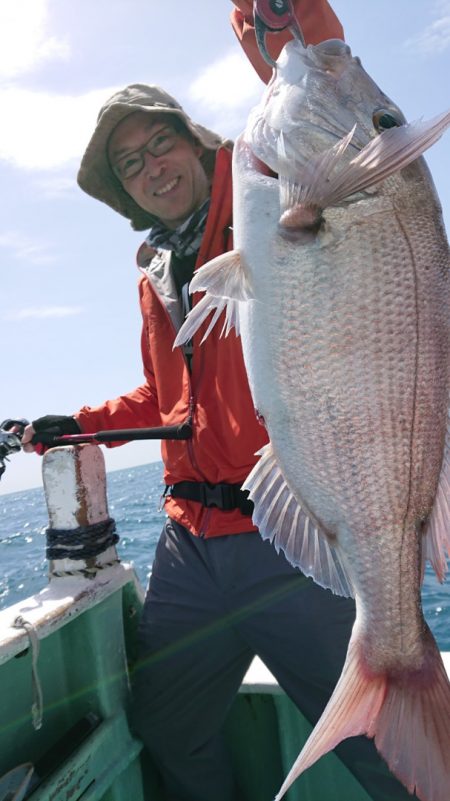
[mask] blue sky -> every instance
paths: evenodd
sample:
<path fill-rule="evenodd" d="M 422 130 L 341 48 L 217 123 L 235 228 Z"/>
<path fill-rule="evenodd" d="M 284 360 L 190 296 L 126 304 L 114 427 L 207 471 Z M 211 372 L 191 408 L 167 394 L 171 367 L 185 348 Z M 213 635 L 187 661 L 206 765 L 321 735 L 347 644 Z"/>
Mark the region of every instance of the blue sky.
<path fill-rule="evenodd" d="M 70 414 L 85 403 L 94 405 L 128 391 L 142 382 L 139 349 L 140 320 L 137 304 L 135 254 L 143 236 L 132 231 L 126 220 L 82 193 L 75 181 L 79 160 L 92 131 L 99 107 L 114 90 L 134 82 L 158 83 L 176 96 L 195 120 L 234 139 L 244 126 L 249 111 L 259 98 L 263 87 L 239 49 L 229 22 L 230 0 L 75 0 L 16 0 L 0 3 L 0 175 L 1 197 L 0 238 L 0 314 L 1 340 L 0 419 L 16 416 L 31 419 L 47 413 Z M 382 89 L 396 101 L 409 119 L 428 118 L 450 108 L 450 0 L 366 0 L 335 0 L 333 7 L 344 25 L 347 42 Z M 40 458 L 20 454 L 13 456 L 0 486 L 0 494 L 40 484 Z M 450 131 L 427 155 L 449 227 L 450 200 L 449 177 Z M 105 452 L 108 471 L 159 459 L 159 444 L 137 443 Z"/>

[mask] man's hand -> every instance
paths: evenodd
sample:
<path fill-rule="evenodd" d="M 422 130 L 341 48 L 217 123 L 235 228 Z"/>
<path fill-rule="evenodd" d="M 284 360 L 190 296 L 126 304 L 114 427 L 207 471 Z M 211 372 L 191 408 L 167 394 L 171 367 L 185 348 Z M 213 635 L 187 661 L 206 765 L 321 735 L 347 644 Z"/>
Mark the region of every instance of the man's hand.
<path fill-rule="evenodd" d="M 60 436 L 66 434 L 80 434 L 81 430 L 76 420 L 72 416 L 51 415 L 47 415 L 33 421 L 33 422 L 25 427 L 22 439 L 22 449 L 26 452 L 35 452 L 42 455 L 49 447 L 37 442 L 33 442 L 33 437 L 37 434 L 41 433 L 52 434 L 55 436 Z"/>

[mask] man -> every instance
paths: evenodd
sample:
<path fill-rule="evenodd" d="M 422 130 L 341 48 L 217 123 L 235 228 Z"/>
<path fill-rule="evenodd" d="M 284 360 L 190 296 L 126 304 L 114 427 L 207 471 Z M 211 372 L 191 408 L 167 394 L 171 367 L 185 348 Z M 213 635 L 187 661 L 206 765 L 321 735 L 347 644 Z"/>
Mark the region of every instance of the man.
<path fill-rule="evenodd" d="M 311 723 L 317 721 L 341 672 L 354 617 L 354 602 L 331 594 L 304 577 L 259 536 L 251 520 L 251 506 L 240 487 L 255 462 L 257 452 L 267 441 L 266 431 L 254 414 L 238 337 L 221 338 L 219 324 L 201 346 L 202 330 L 184 350 L 173 350 L 173 341 L 191 302 L 186 289 L 195 268 L 232 247 L 231 146 L 219 136 L 192 121 L 174 99 L 160 88 L 135 84 L 116 94 L 102 107 L 94 134 L 83 158 L 78 178 L 81 188 L 129 219 L 136 230 L 151 230 L 137 257 L 142 274 L 139 284 L 143 329 L 141 343 L 145 382 L 134 391 L 94 409 L 86 405 L 72 417 L 50 416 L 36 421 L 24 432 L 24 448 L 31 451 L 33 433 L 53 428 L 62 433 L 131 427 L 169 425 L 189 421 L 193 431 L 192 440 L 163 442 L 162 449 L 167 490 L 165 509 L 168 516 L 157 549 L 139 632 L 139 660 L 133 677 L 134 725 L 161 771 L 166 797 L 172 801 L 230 801 L 239 797 L 221 734 L 224 719 L 254 654 L 260 656 Z M 389 773 L 366 737 L 342 743 L 337 751 L 375 800 L 408 799 L 409 795 Z M 297 3 L 300 23 L 306 15 L 309 41 L 343 34 L 326 2 Z M 232 24 L 251 55 L 251 3 L 238 1 Z M 314 13 L 320 21 L 320 30 L 314 30 Z"/>

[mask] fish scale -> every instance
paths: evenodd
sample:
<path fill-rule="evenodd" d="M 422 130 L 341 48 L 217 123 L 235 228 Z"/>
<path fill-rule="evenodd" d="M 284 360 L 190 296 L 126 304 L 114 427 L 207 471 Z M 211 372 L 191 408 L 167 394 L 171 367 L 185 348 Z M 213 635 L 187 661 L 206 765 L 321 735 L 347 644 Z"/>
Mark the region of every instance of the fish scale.
<path fill-rule="evenodd" d="M 329 319 L 324 320 L 326 280 L 320 280 L 316 264 L 312 261 L 310 272 L 304 262 L 293 273 L 300 275 L 297 293 L 302 299 L 298 315 L 302 322 L 301 331 L 290 325 L 290 318 L 275 308 L 277 293 L 272 299 L 274 318 L 280 321 L 278 335 L 280 343 L 280 375 L 272 378 L 280 385 L 280 396 L 294 404 L 290 416 L 293 421 L 301 420 L 301 433 L 291 429 L 288 435 L 305 438 L 304 444 L 299 442 L 300 462 L 286 468 L 286 475 L 302 475 L 304 453 L 311 453 L 316 461 L 319 455 L 319 441 L 326 449 L 321 460 L 326 471 L 323 479 L 324 493 L 329 495 L 337 476 L 343 475 L 343 487 L 352 487 L 351 498 L 354 492 L 353 480 L 364 474 L 361 469 L 367 463 L 362 454 L 363 443 L 369 433 L 367 421 L 379 415 L 380 405 L 375 386 L 370 387 L 368 375 L 361 371 L 365 364 L 381 368 L 382 373 L 386 362 L 386 342 L 380 347 L 384 355 L 380 358 L 377 327 L 370 343 L 371 321 L 363 314 L 355 314 L 355 308 L 369 304 L 374 309 L 373 296 L 380 302 L 375 304 L 374 320 L 383 319 L 376 306 L 383 308 L 389 329 L 389 318 L 400 323 L 401 328 L 406 330 L 396 331 L 394 340 L 401 351 L 414 332 L 414 326 L 406 327 L 407 317 L 402 318 L 396 309 L 384 308 L 379 269 L 375 271 L 367 262 L 364 274 L 358 277 L 359 287 L 352 276 L 345 275 L 349 254 L 346 248 L 343 261 L 344 275 L 339 269 L 339 253 L 335 253 L 331 264 L 322 264 L 321 273 L 334 273 L 334 286 L 341 286 L 340 299 L 333 290 L 334 307 L 330 305 Z M 389 379 L 397 384 L 395 392 L 405 402 L 404 384 L 395 370 L 388 371 Z M 303 372 L 297 368 L 298 361 L 292 358 L 292 341 L 300 348 L 299 362 L 311 364 L 311 370 Z M 342 450 L 347 441 L 349 448 L 349 475 L 345 475 Z M 355 244 L 364 253 L 370 253 L 371 249 L 360 233 Z M 275 420 L 272 426 L 272 441 L 277 442 L 278 414 L 273 410 Z M 388 460 L 384 454 L 379 459 L 381 466 L 392 463 L 395 453 L 391 453 Z M 393 430 L 377 427 L 389 441 L 393 441 Z M 284 287 L 280 281 L 286 297 L 293 298 L 292 286 Z M 341 343 L 346 341 L 348 354 L 344 364 Z M 315 330 L 315 340 L 305 337 L 302 332 Z M 379 384 L 385 396 L 386 377 L 382 376 Z M 363 343 L 361 352 L 355 351 L 351 343 Z M 346 290 L 342 285 L 346 280 L 350 297 L 354 302 L 350 305 Z M 383 404 L 386 411 L 393 409 L 388 398 Z M 400 304 L 411 302 L 405 291 Z M 366 446 L 376 456 L 370 439 Z M 322 436 L 318 434 L 317 419 L 320 419 Z M 379 488 L 385 501 L 386 487 Z M 331 422 L 329 433 L 325 434 L 326 423 Z M 375 359 L 371 359 L 370 344 L 375 352 Z M 263 408 L 265 418 L 270 420 L 270 413 Z M 330 405 L 336 410 L 334 416 L 329 414 Z M 284 364 L 291 365 L 291 370 L 286 373 Z M 350 458 L 359 449 L 359 458 Z M 334 344 L 338 351 L 330 350 L 330 343 Z M 403 448 L 410 447 L 408 437 Z M 307 498 L 300 487 L 299 495 Z M 335 447 L 338 440 L 340 451 Z M 387 279 L 391 280 L 387 269 Z"/>
<path fill-rule="evenodd" d="M 298 449 L 286 449 L 285 421 L 273 409 L 274 423 L 269 411 L 263 408 L 279 463 L 298 497 L 309 501 L 314 493 L 312 507 L 321 509 L 320 519 L 328 530 L 335 530 L 336 509 L 342 508 L 342 515 L 348 522 L 350 512 L 354 530 L 375 538 L 381 523 L 379 563 L 386 563 L 382 571 L 384 583 L 390 572 L 401 573 L 397 559 L 392 570 L 393 553 L 383 553 L 387 506 L 392 517 L 403 517 L 408 499 L 409 477 L 404 474 L 405 455 L 410 460 L 412 404 L 404 391 L 414 373 L 415 351 L 413 347 L 408 381 L 404 358 L 398 371 L 399 353 L 405 355 L 405 346 L 414 341 L 415 324 L 407 325 L 408 315 L 400 316 L 398 305 L 403 309 L 415 306 L 415 283 L 413 274 L 404 284 L 400 300 L 395 288 L 396 278 L 386 264 L 386 280 L 366 258 L 364 272 L 357 271 L 357 282 L 349 273 L 339 274 L 339 253 L 334 252 L 333 264 L 312 262 L 310 271 L 304 260 L 284 275 L 271 299 L 273 317 L 280 322 L 277 337 L 280 341 L 279 376 L 276 372 L 272 379 L 280 386 L 280 396 L 286 406 L 291 400 L 290 418 L 295 424 L 288 429 L 287 440 L 294 436 Z M 392 393 L 400 399 L 402 416 L 411 422 L 401 439 L 396 432 L 396 420 L 392 418 L 392 399 L 388 397 L 380 408 L 377 383 L 384 397 L 388 382 Z M 398 608 L 400 601 L 391 594 L 387 611 L 378 603 L 381 613 L 370 620 L 372 630 L 381 624 L 380 639 L 386 641 L 395 635 L 386 620 L 391 605 Z M 363 446 L 369 432 L 367 420 L 375 421 L 381 407 L 386 413 L 377 428 L 382 447 L 376 450 L 372 437 L 366 444 L 371 458 L 367 460 Z M 277 297 L 285 298 L 302 297 L 298 317 L 277 309 Z M 347 332 L 351 332 L 350 345 L 360 338 L 367 370 L 362 372 L 361 353 L 347 344 L 348 356 L 344 366 L 340 344 Z M 372 573 L 373 547 L 373 543 L 365 560 L 361 552 L 361 586 L 365 587 Z M 379 329 L 361 310 L 371 309 L 374 320 L 385 318 L 388 339 L 379 346 Z M 314 382 L 309 382 L 298 369 L 299 362 L 314 365 Z M 334 272 L 330 303 L 323 297 L 327 281 L 319 275 Z M 374 249 L 360 232 L 354 246 L 370 255 Z M 336 409 L 336 397 L 341 399 L 342 412 L 330 415 L 329 406 L 322 401 L 331 397 Z M 351 245 L 347 242 L 343 265 L 352 261 Z M 394 479 L 401 467 L 405 479 L 398 489 Z M 310 480 L 302 481 L 305 471 L 313 475 L 314 490 L 310 491 Z M 328 328 L 323 325 L 325 305 L 330 308 Z M 292 357 L 292 342 L 300 348 L 298 361 Z M 302 329 L 309 332 L 315 327 L 316 339 L 302 336 Z M 325 517 L 325 501 L 329 502 L 331 518 Z M 392 359 L 386 357 L 386 347 L 394 352 Z M 329 347 L 330 343 L 337 343 L 337 353 Z M 352 293 L 353 304 L 348 303 L 347 293 Z M 387 287 L 387 304 L 381 287 Z M 300 419 L 301 433 L 294 430 Z M 279 264 L 272 271 L 279 277 Z M 343 418 L 343 425 L 335 425 L 338 418 Z M 412 637 L 414 644 L 417 639 L 417 629 Z M 316 498 L 321 488 L 324 498 Z M 280 438 L 283 447 L 275 448 Z M 296 477 L 298 484 L 293 485 L 292 476 Z M 408 250 L 406 244 L 402 249 L 404 255 Z M 403 446 L 397 456 L 398 443 Z M 319 315 L 322 325 L 315 324 Z M 386 472 L 386 464 L 394 474 Z M 367 606 L 374 608 L 370 598 Z M 375 248 L 374 261 L 378 261 Z"/>

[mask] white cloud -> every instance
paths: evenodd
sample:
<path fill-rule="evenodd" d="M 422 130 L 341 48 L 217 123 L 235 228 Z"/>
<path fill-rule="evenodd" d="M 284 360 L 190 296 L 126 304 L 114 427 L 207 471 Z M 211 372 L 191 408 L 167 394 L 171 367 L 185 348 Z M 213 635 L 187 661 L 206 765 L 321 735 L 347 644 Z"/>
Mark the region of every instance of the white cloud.
<path fill-rule="evenodd" d="M 81 307 L 60 306 L 47 306 L 45 307 L 31 307 L 9 312 L 5 315 L 5 319 L 12 321 L 21 321 L 27 319 L 35 319 L 64 318 L 72 316 L 80 315 L 83 311 Z"/>
<path fill-rule="evenodd" d="M 449 0 L 443 0 L 435 5 L 436 11 L 439 15 L 436 19 L 423 29 L 419 35 L 410 39 L 405 42 L 405 47 L 409 50 L 413 50 L 421 53 L 425 55 L 437 55 L 442 53 L 450 47 L 450 4 Z"/>
<path fill-rule="evenodd" d="M 226 56 L 207 67 L 191 85 L 188 91 L 193 100 L 200 102 L 214 109 L 233 108 L 252 102 L 260 96 L 263 86 L 259 78 L 244 55 L 239 51 L 232 51 Z"/>
<path fill-rule="evenodd" d="M 190 86 L 188 92 L 190 99 L 199 106 L 204 118 L 207 114 L 211 125 L 216 128 L 221 134 L 233 136 L 244 127 L 248 114 L 253 106 L 259 101 L 264 87 L 260 79 L 242 52 L 233 50 L 225 57 L 213 63 L 203 71 Z"/>
<path fill-rule="evenodd" d="M 50 60 L 67 58 L 69 54 L 69 47 L 67 41 L 59 41 L 47 33 L 49 0 L 2 0 L 0 7 L 0 77 L 11 78 L 27 72 L 40 63 Z"/>
<path fill-rule="evenodd" d="M 2 123 L 0 127 L 0 159 L 20 168 L 31 170 L 46 170 L 58 168 L 74 159 L 79 159 L 94 127 L 98 109 L 110 92 L 106 89 L 75 96 L 28 89 L 18 80 L 44 62 L 66 59 L 70 54 L 68 43 L 55 37 L 49 30 L 51 4 L 58 0 L 0 0 L 0 107 L 2 111 Z"/>
<path fill-rule="evenodd" d="M 77 96 L 52 94 L 47 92 L 36 92 L 11 86 L 0 90 L 0 108 L 2 108 L 2 124 L 0 128 L 0 158 L 20 168 L 31 170 L 45 170 L 59 168 L 73 159 L 79 159 L 94 129 L 99 108 L 116 89 L 114 87 L 96 90 Z"/>
<path fill-rule="evenodd" d="M 33 264 L 47 264 L 55 261 L 55 256 L 51 252 L 49 246 L 45 243 L 35 241 L 17 231 L 10 231 L 0 235 L 0 248 L 5 249 L 11 253 L 13 258 L 22 261 Z"/>
<path fill-rule="evenodd" d="M 93 90 L 80 95 L 66 95 L 43 91 L 30 90 L 18 84 L 10 82 L 0 86 L 0 107 L 2 111 L 2 124 L 0 128 L 0 159 L 20 169 L 31 171 L 59 170 L 71 163 L 77 166 L 95 127 L 98 111 L 108 97 L 118 90 L 117 86 Z M 249 111 L 261 96 L 263 85 L 246 58 L 240 51 L 232 51 L 224 58 L 215 62 L 205 69 L 190 86 L 188 92 L 189 98 L 197 107 L 200 119 L 223 135 L 233 137 L 244 128 Z M 39 6 L 43 5 L 43 0 L 36 0 Z M 64 187 L 65 193 L 69 184 Z"/>

